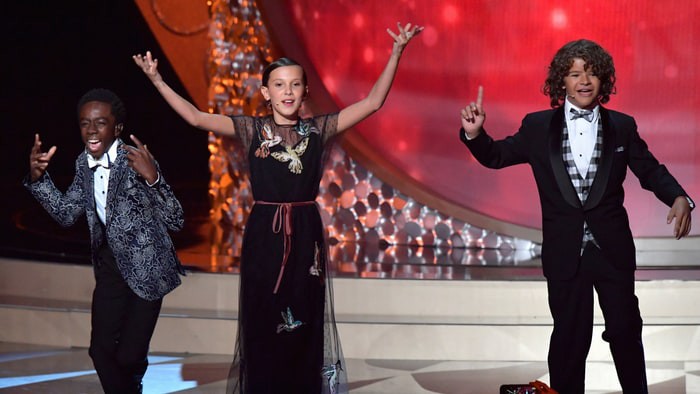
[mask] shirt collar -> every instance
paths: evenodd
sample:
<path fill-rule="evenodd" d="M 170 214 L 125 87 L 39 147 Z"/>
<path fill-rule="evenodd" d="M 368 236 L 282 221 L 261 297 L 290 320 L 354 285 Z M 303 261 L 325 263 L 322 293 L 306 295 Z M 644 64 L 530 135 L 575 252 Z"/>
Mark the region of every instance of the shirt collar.
<path fill-rule="evenodd" d="M 93 168 L 99 165 L 107 169 L 109 169 L 117 156 L 118 149 L 122 142 L 121 139 L 117 138 L 113 142 L 107 152 L 102 155 L 99 159 L 95 159 L 88 152 L 87 157 L 88 167 Z"/>

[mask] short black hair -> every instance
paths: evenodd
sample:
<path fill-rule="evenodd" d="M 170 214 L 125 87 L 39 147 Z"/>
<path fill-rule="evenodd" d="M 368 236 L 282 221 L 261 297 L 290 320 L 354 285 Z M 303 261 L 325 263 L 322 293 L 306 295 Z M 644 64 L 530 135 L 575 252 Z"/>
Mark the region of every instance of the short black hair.
<path fill-rule="evenodd" d="M 542 92 L 550 97 L 550 104 L 553 108 L 561 106 L 566 97 L 566 92 L 562 87 L 564 84 L 564 78 L 568 73 L 576 58 L 582 59 L 585 63 L 585 70 L 592 70 L 593 74 L 599 79 L 601 83 L 599 95 L 598 99 L 600 103 L 607 103 L 610 99 L 610 95 L 616 94 L 615 81 L 616 83 L 615 69 L 612 56 L 603 48 L 598 44 L 592 41 L 585 39 L 580 39 L 566 44 L 558 50 L 551 62 L 546 80 Z"/>
<path fill-rule="evenodd" d="M 89 91 L 82 96 L 78 102 L 77 108 L 78 116 L 79 116 L 81 110 L 84 105 L 89 102 L 94 101 L 105 103 L 111 105 L 111 113 L 115 118 L 116 124 L 124 124 L 126 117 L 126 110 L 125 106 L 119 97 L 115 93 L 110 90 L 101 88 L 96 88 Z"/>
<path fill-rule="evenodd" d="M 267 86 L 268 84 L 270 75 L 272 71 L 278 68 L 286 66 L 298 66 L 302 68 L 302 80 L 304 85 L 307 86 L 307 80 L 306 73 L 303 67 L 296 61 L 285 57 L 283 57 L 276 60 L 271 63 L 264 69 L 262 77 L 262 86 Z"/>

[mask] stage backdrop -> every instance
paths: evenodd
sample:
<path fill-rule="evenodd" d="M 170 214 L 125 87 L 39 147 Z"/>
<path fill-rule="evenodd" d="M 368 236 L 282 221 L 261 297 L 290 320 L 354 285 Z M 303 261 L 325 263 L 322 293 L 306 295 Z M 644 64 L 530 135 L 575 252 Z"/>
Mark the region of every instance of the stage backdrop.
<path fill-rule="evenodd" d="M 697 109 L 700 105 L 698 66 L 700 62 L 700 3 L 694 0 L 655 1 L 643 0 L 610 2 L 605 0 L 566 4 L 550 0 L 447 1 L 429 0 L 378 1 L 374 0 L 331 1 L 323 0 L 290 0 L 283 3 L 267 1 L 265 13 L 281 13 L 292 22 L 293 33 L 301 38 L 302 48 L 338 108 L 362 98 L 370 90 L 390 52 L 391 40 L 385 28 L 396 29 L 396 22 L 412 22 L 425 26 L 425 31 L 406 49 L 392 92 L 382 110 L 358 126 L 356 131 L 386 160 L 441 197 L 488 216 L 526 227 L 540 228 L 540 211 L 536 188 L 528 167 L 520 166 L 498 171 L 485 169 L 473 160 L 458 138 L 460 108 L 475 99 L 478 86 L 483 84 L 487 131 L 497 139 L 516 132 L 525 113 L 548 108 L 550 100 L 540 92 L 550 60 L 558 48 L 569 41 L 585 37 L 598 42 L 611 53 L 616 62 L 618 92 L 606 106 L 635 116 L 640 133 L 660 161 L 664 162 L 692 197 L 700 201 L 700 145 Z M 640 187 L 635 177 L 629 173 L 626 202 L 630 215 L 635 237 L 670 236 L 672 229 L 664 224 L 669 209 Z"/>

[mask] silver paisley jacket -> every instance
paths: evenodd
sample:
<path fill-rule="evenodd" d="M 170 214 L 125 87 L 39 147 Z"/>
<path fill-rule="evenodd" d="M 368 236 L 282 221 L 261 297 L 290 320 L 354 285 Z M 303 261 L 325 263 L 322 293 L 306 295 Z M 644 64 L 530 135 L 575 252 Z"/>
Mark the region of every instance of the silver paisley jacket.
<path fill-rule="evenodd" d="M 88 166 L 85 150 L 80 154 L 75 162 L 76 172 L 72 183 L 64 195 L 58 190 L 47 172 L 35 182 L 30 182 L 28 175 L 22 182 L 35 198 L 60 225 L 67 227 L 73 224 L 85 213 L 89 225 L 93 267 L 103 238 L 103 227 L 107 233 L 106 238 L 125 281 L 135 294 L 146 300 L 155 300 L 161 298 L 182 283 L 178 275 L 185 275 L 167 230 L 178 231 L 183 228 L 184 218 L 182 207 L 161 173 L 159 183 L 152 187 L 147 186 L 144 179 L 129 167 L 125 151 L 119 148 L 117 156 L 111 167 L 106 206 L 106 226 L 102 226 L 95 209 L 93 172 Z"/>

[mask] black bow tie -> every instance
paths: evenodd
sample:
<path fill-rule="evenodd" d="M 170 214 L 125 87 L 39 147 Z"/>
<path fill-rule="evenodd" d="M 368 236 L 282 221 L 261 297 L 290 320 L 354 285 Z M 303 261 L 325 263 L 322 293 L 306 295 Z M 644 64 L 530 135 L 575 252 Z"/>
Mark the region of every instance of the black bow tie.
<path fill-rule="evenodd" d="M 591 123 L 594 117 L 594 114 L 592 110 L 576 110 L 575 108 L 571 108 L 570 110 L 571 116 L 571 120 L 575 120 L 581 118 L 582 118 Z"/>

